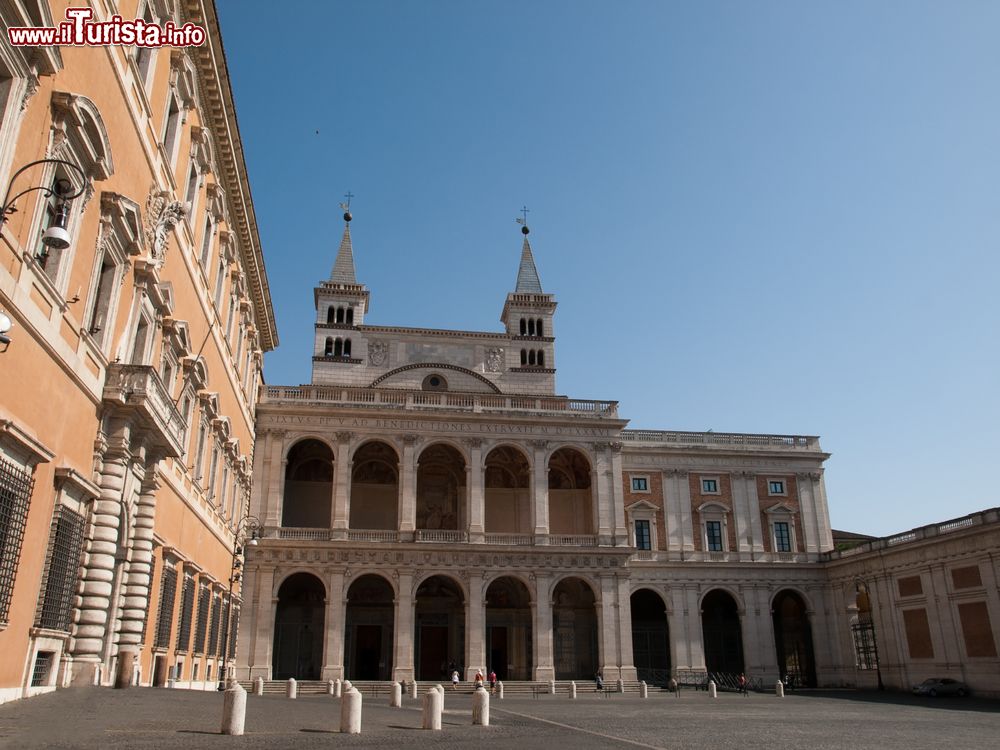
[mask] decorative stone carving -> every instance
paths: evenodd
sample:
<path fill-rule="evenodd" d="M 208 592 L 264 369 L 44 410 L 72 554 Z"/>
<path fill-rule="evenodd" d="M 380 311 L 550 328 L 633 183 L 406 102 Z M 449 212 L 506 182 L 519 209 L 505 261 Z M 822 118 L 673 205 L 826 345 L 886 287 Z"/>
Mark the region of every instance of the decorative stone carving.
<path fill-rule="evenodd" d="M 157 191 L 153 188 L 150 192 L 147 202 L 145 212 L 147 224 L 145 231 L 146 240 L 152 257 L 158 269 L 163 265 L 167 240 L 169 233 L 186 214 L 186 209 L 180 201 L 169 201 L 170 194 L 165 191 Z"/>
<path fill-rule="evenodd" d="M 370 341 L 368 347 L 369 361 L 372 366 L 381 366 L 386 363 L 388 356 L 388 343 L 380 340 Z"/>
<path fill-rule="evenodd" d="M 350 442 L 351 438 L 353 437 L 353 433 L 349 431 L 339 431 L 335 434 L 338 442 L 346 443 Z"/>
<path fill-rule="evenodd" d="M 467 446 L 474 449 L 482 447 L 483 439 L 476 437 L 472 438 L 468 438 L 464 441 Z"/>
<path fill-rule="evenodd" d="M 402 438 L 404 445 L 412 446 L 416 444 L 419 439 L 419 435 L 413 434 L 403 434 Z"/>
<path fill-rule="evenodd" d="M 545 440 L 530 440 L 529 445 L 533 448 L 539 450 L 544 450 L 549 446 L 549 441 Z"/>
<path fill-rule="evenodd" d="M 20 112 L 24 112 L 27 107 L 29 101 L 39 89 L 39 79 L 35 76 L 28 76 L 26 89 L 22 97 L 20 108 Z"/>
<path fill-rule="evenodd" d="M 498 373 L 502 371 L 504 356 L 504 352 L 503 348 L 497 347 L 487 349 L 485 360 L 485 368 L 487 372 Z"/>

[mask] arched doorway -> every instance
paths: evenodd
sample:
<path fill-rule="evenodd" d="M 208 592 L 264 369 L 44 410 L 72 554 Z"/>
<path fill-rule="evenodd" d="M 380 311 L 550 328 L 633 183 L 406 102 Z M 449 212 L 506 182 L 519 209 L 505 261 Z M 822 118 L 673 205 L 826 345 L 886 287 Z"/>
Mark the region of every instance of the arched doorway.
<path fill-rule="evenodd" d="M 344 664 L 346 678 L 353 680 L 391 680 L 393 664 L 394 606 L 394 591 L 388 581 L 380 576 L 371 574 L 359 577 L 348 588 L 345 622 Z"/>
<path fill-rule="evenodd" d="M 553 592 L 553 636 L 555 679 L 593 679 L 598 671 L 598 638 L 595 594 L 589 584 L 580 578 L 566 578 L 559 582 Z"/>
<path fill-rule="evenodd" d="M 714 672 L 735 675 L 745 671 L 741 627 L 738 605 L 731 595 L 725 591 L 716 589 L 707 594 L 702 601 L 702 627 L 706 669 L 710 672 Z"/>
<path fill-rule="evenodd" d="M 296 573 L 288 577 L 279 588 L 276 608 L 272 670 L 273 679 L 319 680 L 321 674 L 323 658 L 325 590 L 323 583 L 314 575 L 307 573 Z"/>
<path fill-rule="evenodd" d="M 500 680 L 530 680 L 532 676 L 533 655 L 532 650 L 532 624 L 531 597 L 524 583 L 513 577 L 501 577 L 491 582 L 486 591 L 486 644 L 487 670 L 494 670 Z"/>
<path fill-rule="evenodd" d="M 660 595 L 650 589 L 640 589 L 632 594 L 630 598 L 632 629 L 633 663 L 637 670 L 638 678 L 650 684 L 666 685 L 671 675 L 670 646 L 666 607 Z"/>
<path fill-rule="evenodd" d="M 816 679 L 814 655 L 811 628 L 805 603 L 800 595 L 793 591 L 783 590 L 776 595 L 772 603 L 772 618 L 779 675 L 783 678 L 788 674 L 794 684 L 809 687 L 815 687 Z"/>
<path fill-rule="evenodd" d="M 561 448 L 551 456 L 548 466 L 549 525 L 551 534 L 566 535 L 587 535 L 594 534 L 594 519 L 591 482 L 591 467 L 589 461 L 580 451 L 570 448 Z"/>
<path fill-rule="evenodd" d="M 414 636 L 414 661 L 417 680 L 427 680 L 444 681 L 456 668 L 462 675 L 465 650 L 465 612 L 463 592 L 456 582 L 445 576 L 438 575 L 428 578 L 418 587 L 415 599 Z"/>
<path fill-rule="evenodd" d="M 490 451 L 485 460 L 484 496 L 485 508 L 485 533 L 518 534 L 529 534 L 533 532 L 532 520 L 530 482 L 531 474 L 528 461 L 522 452 L 513 447 L 501 446 Z"/>
<path fill-rule="evenodd" d="M 466 468 L 465 461 L 460 452 L 450 445 L 435 444 L 426 448 L 419 456 L 417 469 L 416 526 L 417 530 L 457 530 L 465 528 Z"/>
<path fill-rule="evenodd" d="M 390 530 L 398 528 L 398 471 L 399 459 L 395 450 L 389 444 L 379 441 L 373 441 L 365 444 L 356 451 L 353 458 L 349 525 L 350 529 L 365 529 Z"/>
<path fill-rule="evenodd" d="M 319 440 L 307 439 L 296 443 L 287 454 L 282 511 L 282 527 L 330 528 L 333 488 L 333 454 L 329 446 Z"/>

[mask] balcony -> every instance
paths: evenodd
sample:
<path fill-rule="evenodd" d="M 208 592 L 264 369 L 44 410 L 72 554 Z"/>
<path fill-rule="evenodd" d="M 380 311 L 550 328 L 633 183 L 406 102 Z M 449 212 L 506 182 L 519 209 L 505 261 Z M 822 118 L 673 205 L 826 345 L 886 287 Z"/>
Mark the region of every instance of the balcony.
<path fill-rule="evenodd" d="M 153 448 L 164 457 L 176 457 L 182 454 L 187 427 L 182 416 L 172 401 L 155 369 L 147 365 L 112 364 L 108 367 L 103 394 L 104 403 L 112 405 L 124 416 L 132 417 L 146 434 Z"/>
<path fill-rule="evenodd" d="M 478 413 L 526 413 L 581 417 L 618 419 L 617 401 L 599 401 L 570 399 L 566 397 L 412 391 L 389 389 L 361 389 L 330 386 L 303 385 L 298 387 L 286 386 L 269 386 L 265 388 L 262 403 L 287 403 L 369 408 L 400 409 L 407 411 L 440 411 Z"/>
<path fill-rule="evenodd" d="M 621 440 L 626 443 L 640 443 L 660 445 L 699 446 L 753 449 L 772 449 L 798 451 L 820 451 L 819 438 L 812 436 L 730 433 L 641 430 L 622 430 Z"/>
<path fill-rule="evenodd" d="M 345 532 L 336 532 L 327 528 L 293 527 L 266 528 L 262 537 L 269 539 L 312 541 L 383 543 L 401 542 L 401 533 L 396 530 L 366 529 L 350 529 Z M 509 533 L 487 533 L 479 540 L 471 541 L 467 530 L 429 530 L 421 529 L 413 532 L 413 541 L 417 543 L 464 544 L 481 544 L 508 547 L 521 547 L 534 546 L 538 543 L 544 544 L 545 538 L 537 540 L 535 534 Z M 598 547 L 597 535 L 568 535 L 552 534 L 547 537 L 548 546 Z"/>

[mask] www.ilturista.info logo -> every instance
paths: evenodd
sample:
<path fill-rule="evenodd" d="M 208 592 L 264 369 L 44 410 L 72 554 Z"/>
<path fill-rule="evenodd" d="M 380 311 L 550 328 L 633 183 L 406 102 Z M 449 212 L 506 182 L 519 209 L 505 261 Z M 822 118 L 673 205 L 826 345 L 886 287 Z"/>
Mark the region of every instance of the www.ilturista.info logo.
<path fill-rule="evenodd" d="M 126 20 L 119 15 L 114 15 L 107 21 L 98 22 L 92 21 L 93 12 L 91 8 L 71 8 L 65 11 L 67 20 L 56 27 L 12 27 L 8 29 L 9 42 L 14 46 L 101 46 L 114 45 L 148 47 L 183 47 L 200 46 L 206 42 L 206 32 L 204 28 L 189 22 L 179 27 L 169 20 L 162 25 L 149 23 L 141 19 Z"/>

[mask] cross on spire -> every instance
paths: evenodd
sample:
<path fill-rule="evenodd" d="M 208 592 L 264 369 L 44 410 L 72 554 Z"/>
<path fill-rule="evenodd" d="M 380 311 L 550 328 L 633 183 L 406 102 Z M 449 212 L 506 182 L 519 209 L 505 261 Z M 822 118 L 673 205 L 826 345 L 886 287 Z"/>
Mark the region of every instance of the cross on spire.
<path fill-rule="evenodd" d="M 527 214 L 531 211 L 525 207 L 524 205 L 520 211 L 521 212 L 523 216 L 522 223 L 526 224 L 527 222 Z"/>

